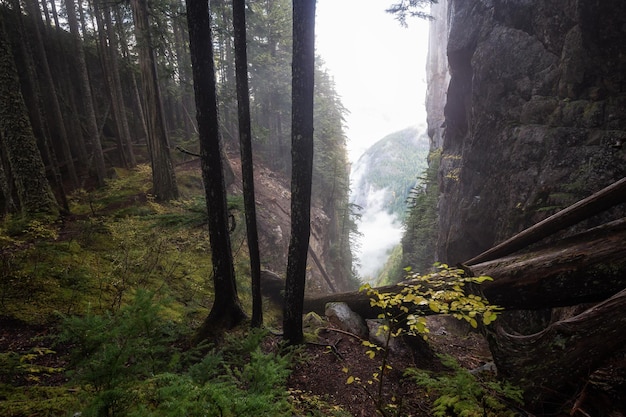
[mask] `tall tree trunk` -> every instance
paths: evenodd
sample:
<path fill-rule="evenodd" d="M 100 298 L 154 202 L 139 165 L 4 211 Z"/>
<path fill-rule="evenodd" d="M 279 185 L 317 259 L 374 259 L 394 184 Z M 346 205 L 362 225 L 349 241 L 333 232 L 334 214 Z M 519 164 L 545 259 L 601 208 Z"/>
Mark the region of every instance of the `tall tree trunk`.
<path fill-rule="evenodd" d="M 141 100 L 136 76 L 134 72 L 131 72 L 132 90 L 133 103 L 136 107 L 137 114 L 140 120 L 141 129 L 141 134 L 143 134 L 147 142 L 148 132 L 147 123 L 145 118 L 145 114 Z M 125 60 L 128 67 L 132 67 L 130 52 L 128 48 L 128 43 L 122 22 L 124 21 L 119 6 L 115 7 L 116 21 L 116 30 L 119 41 L 119 45 L 121 48 L 122 55 Z M 129 155 L 132 155 L 136 164 L 136 161 L 132 147 L 132 142 L 129 142 Z"/>
<path fill-rule="evenodd" d="M 202 170 L 206 196 L 206 201 L 209 218 L 209 233 L 213 264 L 214 302 L 210 313 L 197 333 L 197 340 L 205 339 L 215 330 L 234 327 L 244 319 L 245 315 L 239 301 L 236 285 L 228 225 L 228 216 L 225 186 L 220 147 L 221 148 L 217 102 L 215 71 L 208 4 L 207 0 L 187 0 L 187 14 L 189 29 L 189 38 L 193 72 L 198 127 L 199 131 Z"/>
<path fill-rule="evenodd" d="M 136 166 L 136 160 L 132 146 L 131 138 L 121 81 L 118 57 L 118 43 L 111 17 L 111 5 L 107 5 L 103 10 L 109 44 L 110 69 L 113 83 L 112 87 L 114 92 L 114 97 L 116 101 L 117 112 L 115 117 L 119 124 L 124 159 L 127 166 L 132 167 Z M 119 8 L 119 5 L 114 6 Z"/>
<path fill-rule="evenodd" d="M 171 159 L 170 150 L 157 71 L 155 52 L 152 46 L 149 22 L 149 16 L 147 0 L 132 0 L 131 5 L 135 22 L 135 33 L 137 38 L 144 103 L 143 107 L 147 124 L 147 141 L 152 164 L 153 193 L 159 201 L 166 201 L 178 198 L 179 194 L 173 164 Z"/>
<path fill-rule="evenodd" d="M 18 29 L 20 53 L 22 58 L 21 64 L 26 70 L 24 77 L 24 86 L 25 90 L 23 94 L 26 105 L 29 110 L 31 125 L 36 138 L 40 139 L 39 148 L 43 158 L 44 164 L 47 162 L 52 173 L 52 185 L 56 191 L 56 195 L 59 197 L 64 213 L 70 213 L 69 205 L 61 173 L 60 172 L 57 158 L 53 147 L 51 141 L 45 117 L 45 107 L 37 78 L 33 57 L 25 36 L 26 30 L 24 26 L 24 20 L 19 0 L 11 0 Z M 42 5 L 46 2 L 43 0 Z"/>
<path fill-rule="evenodd" d="M 75 187 L 79 187 L 79 182 L 70 146 L 70 144 L 63 117 L 56 89 L 48 62 L 42 36 L 43 24 L 38 5 L 36 0 L 25 0 L 30 14 L 35 20 L 35 42 L 34 49 L 42 66 L 43 71 L 42 80 L 48 91 L 50 106 L 55 122 L 60 141 L 63 154 L 63 162 L 65 163 L 71 183 Z"/>
<path fill-rule="evenodd" d="M 252 146 L 248 76 L 248 63 L 246 45 L 246 29 L 245 0 L 233 0 L 233 18 L 236 74 L 236 83 L 238 106 L 239 133 L 245 213 L 247 232 L 247 238 L 250 258 L 252 295 L 253 301 L 252 327 L 260 327 L 263 323 L 262 299 L 260 278 L 261 270 L 256 213 L 254 178 L 254 168 Z"/>
<path fill-rule="evenodd" d="M 291 235 L 288 254 L 288 261 L 285 288 L 285 302 L 283 328 L 285 340 L 290 344 L 298 344 L 303 342 L 302 318 L 306 275 L 307 256 L 310 236 L 310 212 L 312 181 L 313 145 L 314 74 L 315 62 L 314 37 L 315 15 L 315 0 L 293 0 L 293 53 L 292 76 L 292 157 L 291 204 Z"/>
<path fill-rule="evenodd" d="M 91 88 L 82 41 L 80 36 L 74 1 L 75 0 L 65 0 L 70 30 L 74 43 L 74 54 L 76 55 L 78 66 L 80 94 L 83 100 L 83 107 L 86 113 L 87 119 L 87 129 L 88 143 L 90 147 L 92 161 L 93 161 L 97 184 L 101 188 L 105 183 L 105 164 L 99 135 L 99 131 L 91 92 Z"/>
<path fill-rule="evenodd" d="M 19 79 L 13 56 L 6 33 L 3 20 L 0 16 L 0 139 L 2 143 L 0 148 L 8 160 L 12 177 L 16 187 L 21 213 L 27 215 L 39 213 L 57 214 L 58 208 L 51 189 L 45 174 L 45 169 L 27 114 L 27 109 L 21 93 Z"/>
<path fill-rule="evenodd" d="M 185 139 L 190 139 L 193 133 L 194 128 L 192 125 L 193 121 L 189 115 L 189 108 L 192 101 L 189 92 L 189 88 L 191 77 L 188 71 L 190 67 L 189 60 L 189 55 L 185 43 L 187 42 L 185 34 L 184 26 L 181 19 L 177 19 L 173 23 L 174 38 L 179 76 L 180 87 L 181 91 L 180 98 L 180 108 Z"/>

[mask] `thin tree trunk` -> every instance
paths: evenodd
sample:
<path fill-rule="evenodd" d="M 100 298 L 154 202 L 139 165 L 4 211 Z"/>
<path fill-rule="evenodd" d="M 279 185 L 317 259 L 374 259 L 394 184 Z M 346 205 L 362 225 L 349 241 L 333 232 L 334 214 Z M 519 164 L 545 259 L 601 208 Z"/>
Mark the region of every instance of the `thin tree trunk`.
<path fill-rule="evenodd" d="M 112 86 L 117 105 L 116 121 L 119 117 L 121 139 L 124 155 L 124 159 L 128 167 L 135 167 L 137 163 L 132 146 L 130 131 L 129 127 L 121 81 L 118 57 L 118 44 L 116 35 L 111 18 L 111 5 L 104 8 L 104 15 L 107 31 L 107 36 L 109 40 L 109 48 L 110 68 L 113 84 Z M 119 5 L 114 6 L 119 8 Z"/>
<path fill-rule="evenodd" d="M 137 115 L 140 119 L 143 137 L 147 140 L 148 134 L 148 129 L 144 111 L 139 92 L 139 88 L 135 74 L 131 71 L 132 89 L 132 96 L 136 107 Z M 119 7 L 116 7 L 115 11 L 116 15 L 116 31 L 120 41 L 119 44 L 123 56 L 128 67 L 132 67 L 130 53 L 128 46 L 128 41 L 126 38 L 122 23 L 123 19 Z M 132 142 L 129 142 L 129 154 L 134 156 L 134 152 L 132 148 Z"/>
<path fill-rule="evenodd" d="M 28 118 L 27 109 L 20 88 L 19 78 L 2 17 L 0 18 L 0 136 L 2 153 L 6 154 L 17 193 L 22 214 L 29 215 L 40 213 L 54 214 L 58 213 L 58 208 L 51 189 L 45 174 L 45 168 Z"/>
<path fill-rule="evenodd" d="M 285 288 L 285 301 L 283 327 L 285 340 L 290 344 L 300 344 L 303 340 L 302 318 L 305 287 L 307 258 L 310 235 L 310 213 L 313 159 L 313 113 L 315 53 L 314 46 L 315 0 L 293 0 L 293 52 L 292 75 L 292 168 L 291 195 L 291 235 L 288 254 L 288 261 Z"/>
<path fill-rule="evenodd" d="M 60 141 L 63 154 L 63 161 L 66 165 L 70 180 L 74 187 L 79 187 L 79 182 L 71 151 L 70 144 L 57 94 L 57 90 L 54 84 L 43 43 L 42 34 L 41 32 L 43 23 L 41 17 L 38 5 L 36 0 L 25 0 L 30 14 L 35 20 L 35 50 L 43 70 L 42 80 L 46 85 L 48 91 L 50 104 L 55 121 Z"/>
<path fill-rule="evenodd" d="M 144 103 L 144 109 L 148 130 L 147 142 L 152 164 L 153 192 L 158 201 L 166 201 L 178 198 L 179 193 L 171 157 L 162 101 L 158 79 L 155 53 L 151 43 L 151 37 L 149 23 L 149 14 L 147 0 L 132 0 L 131 5 L 135 22 L 135 32 L 138 42 L 139 57 Z"/>
<path fill-rule="evenodd" d="M 263 325 L 263 316 L 261 286 L 260 278 L 261 270 L 256 212 L 254 178 L 254 167 L 252 145 L 248 75 L 248 65 L 246 45 L 246 29 L 245 0 L 233 0 L 233 18 L 235 53 L 239 132 L 245 213 L 248 245 L 250 258 L 252 295 L 253 303 L 252 326 L 259 327 Z"/>
<path fill-rule="evenodd" d="M 104 160 L 92 95 L 91 88 L 82 41 L 80 36 L 74 0 L 65 0 L 70 30 L 74 43 L 74 50 L 77 60 L 78 66 L 80 94 L 83 99 L 83 107 L 86 113 L 87 119 L 87 130 L 88 142 L 92 156 L 95 170 L 97 185 L 100 187 L 104 186 L 106 173 Z"/>
<path fill-rule="evenodd" d="M 210 336 L 212 332 L 234 327 L 244 319 L 245 315 L 238 298 L 230 239 L 228 228 L 228 216 L 223 168 L 222 163 L 215 72 L 208 4 L 207 0 L 187 0 L 187 13 L 197 115 L 200 142 L 201 162 L 209 221 L 209 233 L 213 265 L 214 301 L 211 311 L 198 331 L 195 340 L 200 341 Z"/>

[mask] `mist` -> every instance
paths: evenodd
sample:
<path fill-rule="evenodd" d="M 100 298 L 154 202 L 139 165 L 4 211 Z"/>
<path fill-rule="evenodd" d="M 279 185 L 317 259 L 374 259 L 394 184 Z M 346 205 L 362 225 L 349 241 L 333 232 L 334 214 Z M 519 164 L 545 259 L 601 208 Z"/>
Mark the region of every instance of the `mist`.
<path fill-rule="evenodd" d="M 359 263 L 357 270 L 359 276 L 364 283 L 374 284 L 392 249 L 400 242 L 403 231 L 402 223 L 395 214 L 389 213 L 385 206 L 389 200 L 390 190 L 386 189 L 369 190 L 364 201 L 359 204 L 363 207 L 362 216 L 358 226 L 361 233 L 360 246 L 356 253 Z"/>

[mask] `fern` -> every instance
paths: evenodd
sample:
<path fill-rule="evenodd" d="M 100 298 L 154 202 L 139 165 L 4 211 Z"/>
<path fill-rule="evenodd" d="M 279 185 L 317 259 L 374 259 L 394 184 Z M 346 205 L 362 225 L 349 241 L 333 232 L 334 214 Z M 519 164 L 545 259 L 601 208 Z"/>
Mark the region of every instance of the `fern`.
<path fill-rule="evenodd" d="M 451 416 L 466 417 L 513 417 L 519 415 L 511 408 L 511 404 L 521 405 L 523 401 L 522 396 L 522 391 L 507 382 L 495 381 L 484 381 L 460 366 L 455 359 L 449 356 L 440 356 L 442 364 L 450 369 L 451 373 L 435 377 L 427 371 L 410 368 L 405 371 L 405 375 L 410 377 L 420 386 L 435 394 L 437 398 L 432 404 L 432 412 L 435 417 L 447 417 Z"/>

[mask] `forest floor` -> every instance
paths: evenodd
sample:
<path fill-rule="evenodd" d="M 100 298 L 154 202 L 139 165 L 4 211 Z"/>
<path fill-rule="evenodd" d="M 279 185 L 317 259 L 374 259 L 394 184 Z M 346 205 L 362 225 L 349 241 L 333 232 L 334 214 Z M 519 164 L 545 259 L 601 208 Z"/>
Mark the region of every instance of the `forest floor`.
<path fill-rule="evenodd" d="M 380 416 L 376 405 L 394 412 L 388 415 L 415 416 L 432 416 L 431 408 L 433 399 L 427 389 L 419 387 L 415 382 L 403 375 L 405 368 L 416 368 L 439 373 L 447 371 L 433 353 L 442 353 L 453 356 L 464 369 L 475 369 L 490 360 L 489 350 L 483 338 L 475 333 L 461 334 L 440 329 L 428 339 L 433 351 L 410 348 L 403 344 L 392 350 L 388 359 L 389 369 L 383 379 L 382 389 L 379 397 L 377 382 L 368 384 L 381 365 L 382 354 L 370 359 L 366 352 L 368 348 L 355 336 L 331 327 L 324 327 L 317 330 L 317 339 L 304 345 L 288 380 L 289 395 L 293 404 L 308 415 L 316 415 L 366 417 Z M 13 352 L 28 358 L 28 366 L 41 372 L 15 372 L 8 378 L 6 372 L 0 383 L 24 387 L 70 387 L 66 390 L 71 394 L 70 379 L 64 371 L 68 365 L 70 347 L 55 344 L 54 329 L 38 325 L 28 325 L 14 320 L 2 319 L 0 323 L 0 354 Z M 265 350 L 279 351 L 281 343 L 281 336 L 269 334 L 263 345 Z M 346 383 L 351 376 L 355 381 L 351 383 Z M 47 349 L 40 346 L 52 346 Z"/>

